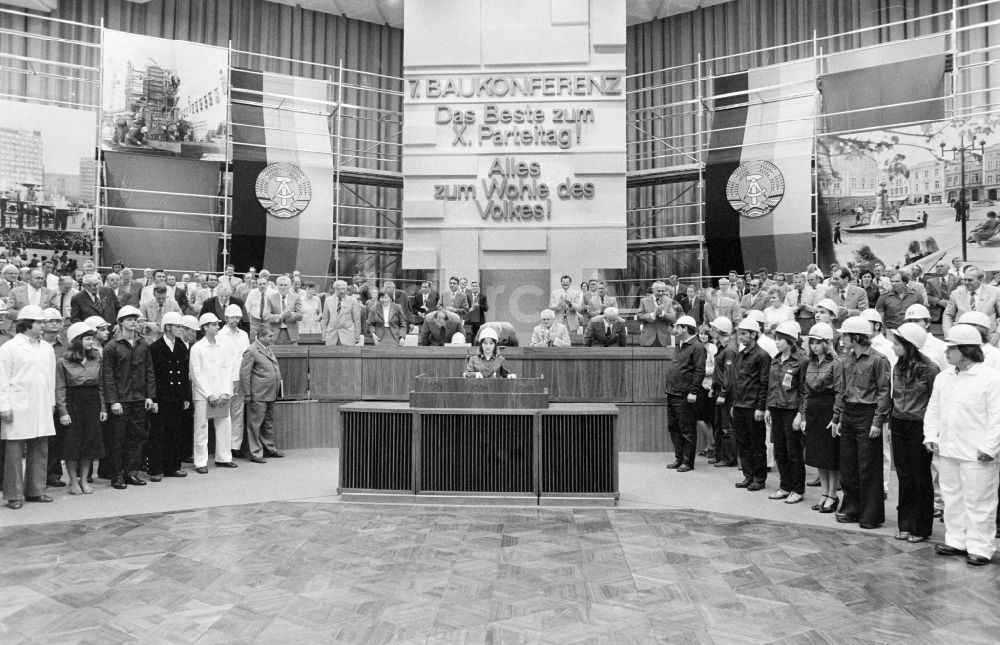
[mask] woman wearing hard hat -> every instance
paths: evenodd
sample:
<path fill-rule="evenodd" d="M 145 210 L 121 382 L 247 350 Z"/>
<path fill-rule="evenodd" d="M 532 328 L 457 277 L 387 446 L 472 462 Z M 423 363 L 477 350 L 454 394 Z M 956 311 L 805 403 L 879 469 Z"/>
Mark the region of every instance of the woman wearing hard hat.
<path fill-rule="evenodd" d="M 768 497 L 773 500 L 783 499 L 787 504 L 801 502 L 805 491 L 805 471 L 800 409 L 800 394 L 804 362 L 798 352 L 797 341 L 802 329 L 796 321 L 786 321 L 778 324 L 774 330 L 774 338 L 779 354 L 772 359 L 768 381 L 767 407 L 764 420 L 771 425 L 771 440 L 774 446 L 774 455 L 780 478 L 779 489 Z"/>
<path fill-rule="evenodd" d="M 824 513 L 834 513 L 840 505 L 838 496 L 840 452 L 839 439 L 832 431 L 832 419 L 837 385 L 843 383 L 841 371 L 842 367 L 833 347 L 834 330 L 827 322 L 816 322 L 811 328 L 808 337 L 808 359 L 805 367 L 803 394 L 800 401 L 800 413 L 804 422 L 805 446 L 805 464 L 818 469 L 822 498 L 812 509 Z"/>
<path fill-rule="evenodd" d="M 904 323 L 892 332 L 894 336 L 893 350 L 898 359 L 893 369 L 892 388 L 892 410 L 890 418 L 892 457 L 895 464 L 899 484 L 898 521 L 899 530 L 895 539 L 917 543 L 925 541 L 932 532 L 934 516 L 934 492 L 931 468 L 931 456 L 923 447 L 924 417 L 935 379 L 940 372 L 939 367 L 919 350 L 926 341 L 927 332 L 916 323 Z"/>
<path fill-rule="evenodd" d="M 841 437 L 840 448 L 841 486 L 844 494 L 842 508 L 835 518 L 842 523 L 858 522 L 862 529 L 877 529 L 884 521 L 884 499 L 882 457 L 882 431 L 890 411 L 891 399 L 891 369 L 888 359 L 871 347 L 871 323 L 859 316 L 846 318 L 840 329 L 841 339 L 847 351 L 842 360 L 843 388 L 838 388 L 833 415 L 833 430 Z"/>
<path fill-rule="evenodd" d="M 945 339 L 948 345 L 947 358 L 953 369 L 944 371 L 936 378 L 924 421 L 924 445 L 932 452 L 939 471 L 939 478 L 944 504 L 945 541 L 934 548 L 938 554 L 947 556 L 964 555 L 971 566 L 982 566 L 989 563 L 995 551 L 995 527 L 1000 477 L 1000 405 L 1000 373 L 984 365 L 980 332 L 968 324 L 957 324 L 949 329 Z"/>
<path fill-rule="evenodd" d="M 467 378 L 517 378 L 507 370 L 504 358 L 497 353 L 497 347 L 498 335 L 495 329 L 488 327 L 483 327 L 479 334 L 479 352 L 469 357 L 465 371 L 463 375 Z"/>

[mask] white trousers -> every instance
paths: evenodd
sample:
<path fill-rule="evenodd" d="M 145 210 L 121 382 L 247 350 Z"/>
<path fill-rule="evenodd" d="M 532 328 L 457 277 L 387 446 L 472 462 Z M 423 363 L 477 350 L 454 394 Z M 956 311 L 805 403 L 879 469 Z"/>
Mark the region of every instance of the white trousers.
<path fill-rule="evenodd" d="M 237 452 L 242 449 L 244 430 L 244 407 L 245 403 L 244 396 L 240 390 L 235 389 L 229 403 L 230 407 L 231 439 L 231 450 Z M 235 382 L 235 387 L 238 388 L 239 383 Z"/>
<path fill-rule="evenodd" d="M 937 464 L 942 495 L 944 503 L 945 543 L 955 548 L 965 550 L 970 554 L 991 558 L 996 550 L 995 545 L 996 519 L 1000 478 L 1000 462 L 964 461 L 945 457 L 935 456 L 933 461 Z"/>
<path fill-rule="evenodd" d="M 194 400 L 194 433 L 193 460 L 195 467 L 207 467 L 208 455 L 208 420 L 207 416 L 208 402 L 204 400 Z M 231 426 L 229 416 L 214 418 L 215 438 L 215 462 L 232 462 L 231 443 Z"/>

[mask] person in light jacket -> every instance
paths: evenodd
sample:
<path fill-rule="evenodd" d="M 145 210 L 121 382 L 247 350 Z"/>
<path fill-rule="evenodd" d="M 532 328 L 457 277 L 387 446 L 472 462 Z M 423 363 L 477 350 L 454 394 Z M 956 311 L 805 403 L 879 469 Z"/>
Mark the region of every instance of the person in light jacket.
<path fill-rule="evenodd" d="M 995 528 L 1000 477 L 1000 426 L 1000 373 L 984 365 L 980 333 L 970 325 L 956 324 L 946 333 L 947 357 L 951 369 L 943 371 L 936 377 L 924 420 L 924 442 L 938 468 L 941 491 L 944 502 L 945 541 L 934 548 L 938 554 L 948 556 L 965 555 L 968 565 L 979 566 L 989 564 L 995 551 Z"/>
<path fill-rule="evenodd" d="M 55 434 L 53 414 L 55 406 L 55 356 L 51 345 L 41 341 L 41 321 L 45 318 L 42 309 L 34 305 L 26 305 L 18 312 L 14 338 L 0 346 L 0 436 L 6 443 L 3 494 L 9 509 L 20 509 L 24 502 L 53 502 L 52 498 L 45 494 L 47 463 L 48 437 Z M 26 466 L 22 469 L 22 457 L 27 450 Z"/>
<path fill-rule="evenodd" d="M 213 313 L 205 313 L 199 319 L 199 324 L 205 336 L 190 348 L 190 377 L 193 391 L 194 415 L 194 464 L 198 473 L 207 474 L 208 444 L 208 417 L 211 406 L 215 429 L 215 466 L 225 468 L 237 468 L 232 460 L 231 445 L 231 427 L 229 411 L 229 401 L 232 396 L 233 387 L 232 368 L 233 353 L 228 341 L 217 339 L 220 321 Z"/>
<path fill-rule="evenodd" d="M 273 413 L 275 404 L 280 392 L 281 374 L 278 362 L 270 348 L 274 334 L 268 329 L 261 332 L 242 358 L 239 373 L 243 396 L 247 402 L 247 439 L 250 462 L 265 463 L 266 457 L 281 458 L 285 455 L 276 448 L 273 426 Z"/>

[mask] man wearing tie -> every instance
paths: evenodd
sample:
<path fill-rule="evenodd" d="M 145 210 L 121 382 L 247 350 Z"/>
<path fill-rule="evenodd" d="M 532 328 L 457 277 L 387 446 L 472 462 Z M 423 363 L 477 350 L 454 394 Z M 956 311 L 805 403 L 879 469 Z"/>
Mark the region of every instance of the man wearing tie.
<path fill-rule="evenodd" d="M 660 280 L 652 284 L 652 295 L 644 297 L 641 301 L 637 314 L 637 319 L 643 323 L 640 345 L 644 347 L 667 347 L 671 345 L 671 335 L 674 322 L 683 312 L 679 304 L 667 296 L 667 285 Z"/>
<path fill-rule="evenodd" d="M 550 299 L 549 308 L 555 312 L 557 321 L 565 325 L 570 333 L 576 333 L 580 326 L 579 314 L 583 306 L 583 298 L 581 290 L 571 287 L 572 279 L 567 275 L 563 275 L 560 279 L 561 288 L 554 290 Z"/>
<path fill-rule="evenodd" d="M 442 307 L 448 312 L 457 314 L 461 319 L 469 312 L 469 305 L 464 292 L 459 289 L 459 280 L 455 277 L 449 278 L 449 291 L 442 293 L 441 303 Z"/>
<path fill-rule="evenodd" d="M 839 305 L 838 320 L 842 321 L 849 317 L 859 316 L 861 312 L 869 307 L 868 297 L 864 289 L 857 285 L 852 283 L 852 275 L 850 269 L 842 268 L 831 276 L 831 285 L 827 290 L 825 297 L 831 299 Z"/>
<path fill-rule="evenodd" d="M 593 318 L 588 325 L 584 337 L 584 346 L 607 347 L 617 346 L 626 347 L 627 332 L 623 318 L 619 317 L 617 308 L 609 307 L 604 310 L 604 313 Z"/>
<path fill-rule="evenodd" d="M 71 276 L 63 276 L 59 278 L 58 289 L 52 300 L 52 306 L 58 309 L 64 319 L 71 318 L 72 314 L 71 303 L 73 297 L 80 292 L 73 287 L 74 281 Z"/>
<path fill-rule="evenodd" d="M 121 271 L 120 278 L 120 285 L 115 285 L 111 284 L 111 276 L 109 275 L 109 287 L 113 288 L 117 299 L 121 306 L 129 305 L 138 308 L 140 301 L 142 289 L 142 282 L 133 280 L 133 273 L 131 269 L 126 268 Z"/>
<path fill-rule="evenodd" d="M 748 311 L 752 309 L 762 311 L 767 307 L 768 296 L 765 292 L 761 290 L 761 279 L 755 278 L 749 283 L 749 292 L 742 297 L 741 306 L 744 311 Z"/>
<path fill-rule="evenodd" d="M 84 275 L 82 279 L 83 289 L 71 299 L 71 322 L 81 322 L 94 315 L 100 316 L 112 326 L 117 320 L 118 302 L 114 292 L 106 287 L 101 287 L 98 274 L 92 273 Z"/>
<path fill-rule="evenodd" d="M 466 293 L 469 300 L 469 311 L 466 318 L 466 321 L 469 327 L 469 338 L 476 339 L 482 324 L 487 321 L 485 315 L 489 308 L 486 296 L 480 290 L 480 286 L 479 282 L 471 282 L 471 289 Z"/>
<path fill-rule="evenodd" d="M 246 301 L 246 307 L 250 321 L 250 329 L 249 338 L 252 343 L 258 332 L 263 326 L 268 326 L 272 323 L 279 321 L 281 312 L 280 302 L 272 296 L 277 295 L 269 291 L 267 277 L 261 276 L 257 278 L 256 288 L 248 293 Z"/>
<path fill-rule="evenodd" d="M 347 294 L 348 286 L 344 280 L 337 280 L 334 284 L 334 294 L 326 299 L 321 320 L 321 324 L 326 345 L 335 345 L 350 346 L 357 345 L 362 333 L 362 308 L 356 298 Z"/>
<path fill-rule="evenodd" d="M 274 344 L 280 345 L 297 344 L 299 336 L 298 323 L 303 317 L 299 305 L 299 298 L 297 294 L 291 291 L 291 279 L 286 276 L 281 276 L 276 281 L 280 306 L 280 319 L 275 325 L 276 336 L 273 340 Z"/>
<path fill-rule="evenodd" d="M 174 299 L 168 297 L 168 291 L 165 284 L 159 284 L 154 287 L 152 299 L 142 303 L 140 310 L 146 321 L 144 336 L 150 344 L 158 339 L 162 333 L 162 323 L 164 314 L 170 312 L 181 313 L 180 308 Z"/>
<path fill-rule="evenodd" d="M 17 311 L 29 304 L 43 308 L 48 308 L 55 294 L 44 286 L 44 273 L 38 269 L 33 269 L 29 275 L 29 283 L 17 286 L 11 290 L 10 297 L 11 301 L 8 316 L 16 318 Z"/>
<path fill-rule="evenodd" d="M 611 307 L 617 308 L 617 302 L 616 298 L 607 294 L 606 285 L 605 281 L 601 281 L 596 283 L 596 289 L 591 296 L 589 310 L 591 318 L 603 314 L 606 308 Z"/>
<path fill-rule="evenodd" d="M 814 307 L 817 301 L 817 292 L 806 284 L 807 277 L 804 273 L 794 274 L 793 281 L 793 287 L 785 296 L 785 302 L 792 310 L 796 321 L 800 326 L 803 336 L 808 333 L 814 321 Z"/>
<path fill-rule="evenodd" d="M 550 309 L 544 309 L 540 315 L 541 323 L 533 329 L 531 341 L 531 347 L 559 347 L 561 348 L 570 347 L 571 341 L 565 325 L 555 322 L 555 313 Z"/>
<path fill-rule="evenodd" d="M 414 294 L 410 309 L 412 316 L 410 320 L 411 324 L 420 325 L 423 323 L 427 314 L 437 309 L 439 299 L 438 292 L 431 290 L 431 283 L 424 280 L 418 293 Z"/>
<path fill-rule="evenodd" d="M 18 280 L 18 268 L 12 264 L 6 264 L 0 272 L 0 298 L 9 298 L 14 288 L 21 284 Z M 4 316 L 0 318 L 0 342 L 4 342 L 14 337 L 14 322 L 12 318 Z"/>
<path fill-rule="evenodd" d="M 981 269 L 970 266 L 965 269 L 962 279 L 963 285 L 957 287 L 952 291 L 944 311 L 942 325 L 945 332 L 965 313 L 972 311 L 981 312 L 989 318 L 991 330 L 995 330 L 1000 312 L 1000 289 L 984 283 L 983 279 L 984 275 Z"/>

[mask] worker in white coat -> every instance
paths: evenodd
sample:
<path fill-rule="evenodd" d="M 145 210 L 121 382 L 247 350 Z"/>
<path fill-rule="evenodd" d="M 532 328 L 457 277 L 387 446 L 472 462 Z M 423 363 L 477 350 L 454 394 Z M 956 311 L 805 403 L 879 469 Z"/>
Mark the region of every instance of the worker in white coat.
<path fill-rule="evenodd" d="M 934 455 L 933 460 L 937 463 L 941 490 L 944 501 L 945 542 L 934 547 L 937 554 L 949 556 L 965 555 L 968 565 L 981 566 L 989 563 L 995 551 L 995 528 L 1000 480 L 1000 421 L 1000 373 L 984 365 L 980 332 L 968 324 L 956 324 L 946 333 L 947 357 L 951 368 L 937 376 L 924 421 L 924 444 Z"/>
<path fill-rule="evenodd" d="M 208 447 L 208 419 L 213 418 L 215 429 L 215 466 L 222 468 L 237 468 L 232 460 L 231 445 L 231 426 L 229 412 L 229 400 L 232 395 L 232 350 L 228 341 L 218 339 L 220 320 L 212 313 L 204 313 L 198 321 L 205 336 L 190 348 L 190 375 L 193 393 L 192 400 L 194 404 L 194 435 L 193 458 L 196 471 L 201 474 L 207 474 Z"/>
<path fill-rule="evenodd" d="M 20 509 L 24 502 L 53 502 L 52 498 L 45 494 L 48 448 L 48 437 L 55 434 L 53 415 L 55 407 L 55 355 L 51 345 L 41 340 L 41 321 L 46 318 L 41 306 L 26 305 L 18 313 L 15 326 L 15 336 L 0 347 L 0 436 L 6 443 L 3 493 L 9 509 Z M 22 456 L 27 452 L 26 465 L 22 467 Z"/>
<path fill-rule="evenodd" d="M 219 331 L 218 338 L 229 343 L 232 356 L 232 371 L 233 391 L 230 399 L 231 451 L 236 454 L 240 454 L 243 446 L 245 401 L 242 388 L 239 383 L 243 355 L 250 346 L 248 334 L 238 327 L 242 320 L 242 310 L 239 305 L 230 303 L 224 311 L 226 325 Z"/>

